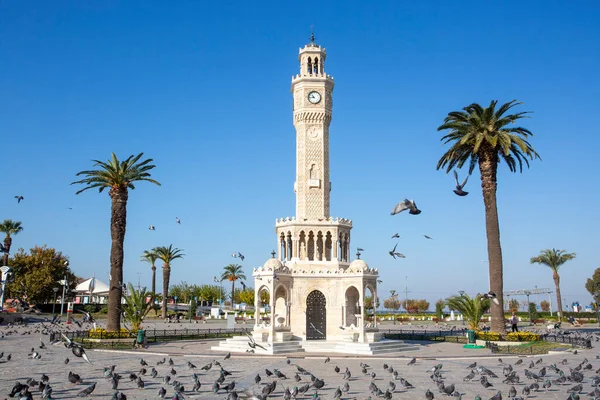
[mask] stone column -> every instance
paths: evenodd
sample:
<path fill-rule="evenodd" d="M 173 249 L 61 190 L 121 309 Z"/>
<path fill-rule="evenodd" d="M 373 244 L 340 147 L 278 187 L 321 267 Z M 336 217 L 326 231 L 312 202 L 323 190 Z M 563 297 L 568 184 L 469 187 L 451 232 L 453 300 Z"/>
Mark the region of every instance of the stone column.
<path fill-rule="evenodd" d="M 339 239 L 337 238 L 332 242 L 334 243 L 333 250 L 333 260 L 339 260 L 338 256 L 339 244 Z"/>

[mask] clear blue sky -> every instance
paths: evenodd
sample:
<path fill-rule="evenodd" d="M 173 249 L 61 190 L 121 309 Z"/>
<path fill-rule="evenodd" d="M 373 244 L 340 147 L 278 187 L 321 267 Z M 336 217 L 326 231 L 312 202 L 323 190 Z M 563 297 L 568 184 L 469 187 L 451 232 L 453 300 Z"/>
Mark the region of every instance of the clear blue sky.
<path fill-rule="evenodd" d="M 150 268 L 138 259 L 143 250 L 170 244 L 185 250 L 186 258 L 173 263 L 171 282 L 209 283 L 225 264 L 237 261 L 229 255 L 238 250 L 247 256 L 243 265 L 248 276 L 269 257 L 276 244 L 274 218 L 294 215 L 295 133 L 292 123 L 291 75 L 298 73 L 297 49 L 307 43 L 312 23 L 319 43 L 328 49 L 327 70 L 336 80 L 331 140 L 332 215 L 353 219 L 352 246 L 364 248 L 363 258 L 382 275 L 380 297 L 387 297 L 391 289 L 433 302 L 462 290 L 472 294 L 489 288 L 483 204 L 477 171 L 466 186 L 470 194 L 462 199 L 452 194 L 453 178 L 434 168 L 444 151 L 437 128 L 447 113 L 474 102 L 521 100 L 526 103 L 521 109 L 535 112 L 522 124 L 535 133 L 532 143 L 543 157 L 522 174 L 512 174 L 500 165 L 498 197 L 506 290 L 554 286 L 549 268 L 528 263 L 540 250 L 555 247 L 578 253 L 561 271 L 563 298 L 588 304 L 591 299 L 583 284 L 598 266 L 599 183 L 597 159 L 599 118 L 600 4 L 596 2 L 503 1 L 441 2 L 211 2 L 101 1 L 18 2 L 0 1 L 0 134 L 3 160 L 0 217 L 22 220 L 25 230 L 14 238 L 14 248 L 46 244 L 66 253 L 76 274 L 108 280 L 110 242 L 108 193 L 89 192 L 76 196 L 75 173 L 92 167 L 91 159 L 107 159 L 112 151 L 122 158 L 141 151 L 156 161 L 155 177 L 163 187 L 142 183 L 130 194 L 125 252 L 125 280 L 150 286 Z M 393 204 L 406 197 L 415 199 L 423 214 L 389 216 Z M 394 261 L 386 252 L 396 243 L 389 236 L 400 233 L 399 249 L 408 258 Z M 20 205 L 13 197 L 18 193 L 26 198 Z"/>

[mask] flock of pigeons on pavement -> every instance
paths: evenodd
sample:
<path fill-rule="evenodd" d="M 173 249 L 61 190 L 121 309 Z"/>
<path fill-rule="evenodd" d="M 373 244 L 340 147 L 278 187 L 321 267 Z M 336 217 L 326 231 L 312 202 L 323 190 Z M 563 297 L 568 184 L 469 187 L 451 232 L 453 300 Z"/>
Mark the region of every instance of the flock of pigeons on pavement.
<path fill-rule="evenodd" d="M 515 357 L 506 360 L 480 357 L 476 360 L 449 360 L 444 363 L 428 359 L 389 358 L 357 363 L 358 359 L 341 358 L 333 361 L 328 357 L 323 361 L 298 358 L 262 358 L 258 361 L 254 355 L 238 355 L 233 365 L 230 352 L 225 357 L 214 355 L 213 360 L 200 367 L 179 355 L 161 356 L 139 353 L 140 357 L 130 354 L 117 366 L 116 355 L 95 354 L 105 362 L 94 360 L 79 343 L 71 339 L 78 328 L 56 320 L 24 325 L 7 325 L 0 328 L 0 391 L 0 395 L 21 400 L 110 396 L 114 399 L 177 399 L 204 397 L 233 400 L 244 399 L 376 399 L 408 398 L 412 399 L 457 398 L 482 399 L 481 394 L 486 393 L 485 400 L 562 398 L 569 400 L 583 398 L 600 399 L 600 363 L 597 356 L 590 362 L 588 351 L 572 351 L 559 356 Z M 35 346 L 30 349 L 10 344 L 12 338 L 31 341 Z M 599 342 L 600 333 L 579 332 L 572 334 Z M 255 370 L 239 365 L 257 365 Z"/>

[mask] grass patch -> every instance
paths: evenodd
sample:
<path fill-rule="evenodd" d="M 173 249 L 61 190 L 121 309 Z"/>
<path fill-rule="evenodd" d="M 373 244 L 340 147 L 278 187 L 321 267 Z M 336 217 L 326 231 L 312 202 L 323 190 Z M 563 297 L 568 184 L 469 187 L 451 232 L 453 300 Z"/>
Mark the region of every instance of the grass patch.
<path fill-rule="evenodd" d="M 571 348 L 571 346 L 566 344 L 556 343 L 544 341 L 533 341 L 535 342 L 523 343 L 506 346 L 498 346 L 498 353 L 509 354 L 546 354 L 550 351 L 555 350 L 567 350 Z"/>

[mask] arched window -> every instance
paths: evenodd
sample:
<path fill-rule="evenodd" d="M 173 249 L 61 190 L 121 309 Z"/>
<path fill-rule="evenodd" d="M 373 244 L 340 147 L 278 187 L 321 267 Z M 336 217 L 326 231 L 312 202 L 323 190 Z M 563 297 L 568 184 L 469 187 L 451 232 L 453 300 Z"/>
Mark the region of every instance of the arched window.
<path fill-rule="evenodd" d="M 314 67 L 313 65 L 314 70 L 314 74 L 318 74 L 319 72 L 319 68 L 318 68 L 319 66 L 318 57 L 315 57 L 314 62 Z"/>
<path fill-rule="evenodd" d="M 308 74 L 312 74 L 312 62 L 310 57 L 308 57 L 307 66 L 307 72 Z"/>

